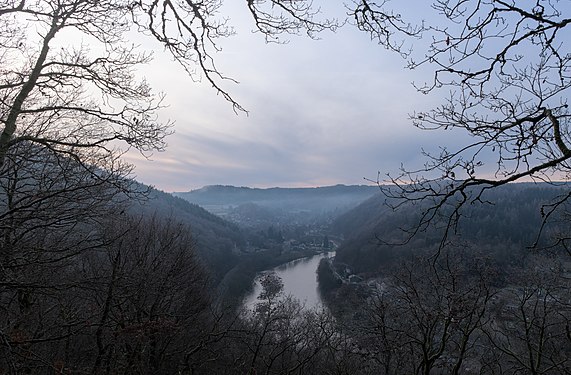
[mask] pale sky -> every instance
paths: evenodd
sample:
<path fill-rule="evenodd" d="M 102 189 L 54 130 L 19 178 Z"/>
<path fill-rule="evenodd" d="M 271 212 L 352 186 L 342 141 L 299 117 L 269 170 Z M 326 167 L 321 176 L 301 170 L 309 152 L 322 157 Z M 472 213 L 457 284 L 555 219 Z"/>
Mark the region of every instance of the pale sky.
<path fill-rule="evenodd" d="M 129 153 L 125 158 L 136 165 L 135 178 L 165 191 L 186 191 L 213 184 L 259 187 L 303 187 L 339 184 L 364 184 L 366 178 L 376 179 L 377 173 L 397 172 L 401 162 L 413 168 L 423 165 L 421 149 L 434 150 L 445 142 L 442 133 L 421 131 L 413 127 L 407 114 L 432 107 L 438 102 L 437 97 L 419 94 L 410 82 L 430 78 L 430 72 L 404 70 L 405 63 L 401 58 L 372 42 L 367 35 L 348 25 L 334 33 L 322 33 L 320 41 L 302 37 L 291 37 L 289 43 L 284 45 L 266 44 L 262 36 L 251 32 L 253 26 L 245 11 L 245 7 L 241 5 L 229 10 L 238 35 L 222 42 L 223 51 L 216 56 L 218 68 L 226 75 L 238 80 L 239 84 L 228 82 L 223 86 L 249 113 L 234 114 L 231 105 L 206 84 L 194 82 L 160 49 L 156 49 L 154 62 L 141 71 L 154 88 L 165 93 L 168 107 L 160 113 L 161 118 L 173 120 L 175 134 L 168 138 L 168 149 L 145 160 L 137 153 Z M 154 44 L 145 42 L 145 48 L 161 48 Z M 343 9 L 334 10 L 342 15 Z"/>

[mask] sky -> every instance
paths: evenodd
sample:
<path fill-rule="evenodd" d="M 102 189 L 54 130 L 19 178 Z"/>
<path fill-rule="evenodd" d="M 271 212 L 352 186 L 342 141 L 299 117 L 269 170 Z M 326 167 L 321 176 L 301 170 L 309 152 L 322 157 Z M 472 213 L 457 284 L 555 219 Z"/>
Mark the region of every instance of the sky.
<path fill-rule="evenodd" d="M 234 6 L 224 10 L 231 16 L 237 35 L 221 42 L 222 52 L 215 56 L 218 67 L 224 74 L 238 80 L 239 84 L 224 82 L 223 87 L 249 112 L 236 114 L 229 103 L 203 82 L 195 82 L 157 45 L 145 40 L 142 48 L 155 49 L 155 60 L 140 72 L 156 90 L 165 93 L 167 107 L 160 112 L 161 119 L 174 121 L 174 134 L 168 137 L 166 151 L 155 153 L 146 159 L 136 152 L 129 152 L 125 158 L 136 166 L 135 179 L 165 191 L 187 191 L 214 184 L 257 187 L 309 187 L 342 184 L 368 184 L 367 179 L 377 179 L 377 174 L 396 173 L 402 163 L 410 167 L 417 167 L 423 164 L 422 150 L 434 150 L 447 141 L 437 132 L 422 131 L 413 127 L 408 115 L 414 111 L 425 110 L 437 104 L 439 98 L 418 93 L 411 84 L 423 79 L 429 72 L 406 70 L 402 58 L 371 41 L 369 37 L 349 24 L 334 33 L 323 32 L 318 40 L 302 37 L 290 37 L 288 44 L 266 44 L 262 36 L 252 32 L 253 26 L 244 6 Z M 344 8 L 328 10 L 343 16 Z"/>

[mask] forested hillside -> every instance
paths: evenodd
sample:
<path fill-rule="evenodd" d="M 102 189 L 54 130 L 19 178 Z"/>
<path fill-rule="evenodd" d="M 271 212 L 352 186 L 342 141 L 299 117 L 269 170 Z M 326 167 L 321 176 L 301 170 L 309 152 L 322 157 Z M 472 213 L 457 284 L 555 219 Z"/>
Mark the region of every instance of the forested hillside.
<path fill-rule="evenodd" d="M 237 255 L 246 244 L 246 235 L 238 226 L 210 213 L 201 207 L 166 193 L 154 189 L 149 193 L 149 198 L 141 202 L 133 202 L 130 211 L 133 215 L 147 216 L 158 215 L 159 217 L 170 218 L 189 227 L 192 233 L 192 244 L 199 258 L 207 268 L 212 282 L 216 285 L 232 267 L 236 265 L 239 260 Z"/>
<path fill-rule="evenodd" d="M 344 234 L 345 240 L 337 251 L 336 261 L 350 264 L 356 272 L 375 272 L 384 267 L 389 267 L 403 256 L 408 256 L 418 251 L 437 250 L 441 245 L 446 229 L 450 229 L 446 242 L 471 246 L 491 256 L 495 261 L 505 264 L 520 262 L 522 258 L 521 254 L 538 241 L 538 247 L 553 244 L 555 232 L 564 230 L 567 226 L 559 221 L 561 217 L 553 216 L 540 234 L 542 219 L 542 206 L 548 203 L 565 192 L 565 187 L 545 184 L 532 184 L 522 183 L 505 186 L 488 192 L 483 199 L 484 203 L 470 205 L 464 212 L 457 228 L 448 228 L 447 217 L 436 218 L 430 226 L 421 228 L 411 239 L 411 231 L 416 230 L 420 215 L 429 203 L 422 205 L 408 204 L 394 211 L 387 205 L 392 201 L 380 193 L 335 220 L 332 226 L 333 230 Z"/>
<path fill-rule="evenodd" d="M 480 202 L 465 206 L 456 229 L 447 227 L 447 216 L 438 217 L 412 237 L 406 230 L 415 229 L 426 205 L 404 205 L 395 212 L 387 207 L 384 195 L 377 195 L 338 219 L 333 226 L 347 235 L 333 262 L 322 261 L 318 270 L 321 291 L 334 315 L 355 341 L 364 362 L 382 374 L 438 373 L 473 374 L 510 374 L 523 373 L 568 374 L 571 368 L 568 328 L 571 315 L 569 300 L 571 265 L 568 249 L 561 240 L 569 237 L 567 206 L 559 202 L 567 195 L 567 185 L 531 184 L 508 184 L 487 193 Z M 555 205 L 560 211 L 550 211 Z M 544 226 L 541 219 L 549 219 Z M 446 235 L 446 229 L 454 230 Z"/>

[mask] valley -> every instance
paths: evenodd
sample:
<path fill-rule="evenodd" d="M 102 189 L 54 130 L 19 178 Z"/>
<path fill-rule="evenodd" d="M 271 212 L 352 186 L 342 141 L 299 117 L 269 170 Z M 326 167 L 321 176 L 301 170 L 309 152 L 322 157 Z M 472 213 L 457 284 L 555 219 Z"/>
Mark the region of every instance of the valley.
<path fill-rule="evenodd" d="M 251 233 L 242 252 L 258 259 L 275 256 L 250 268 L 247 281 L 257 280 L 245 303 L 246 309 L 260 314 L 275 304 L 276 308 L 312 308 L 323 303 L 355 346 L 350 350 L 361 359 L 357 372 L 366 373 L 370 367 L 389 373 L 408 373 L 419 367 L 432 371 L 441 368 L 444 374 L 455 369 L 462 374 L 495 373 L 497 368 L 508 366 L 516 371 L 528 354 L 551 356 L 543 365 L 565 370 L 568 363 L 567 339 L 563 332 L 571 313 L 569 298 L 571 266 L 566 248 L 557 245 L 569 230 L 564 224 L 565 210 L 553 212 L 549 221 L 542 224 L 543 211 L 565 194 L 566 185 L 529 184 L 523 183 L 499 188 L 485 195 L 487 203 L 464 208 L 458 227 L 443 241 L 445 227 L 437 221 L 411 239 L 407 237 L 422 211 L 422 207 L 405 206 L 395 212 L 387 206 L 385 196 L 377 192 L 353 207 L 340 210 L 334 206 L 319 206 L 320 210 L 303 210 L 293 201 L 280 205 L 275 201 L 246 199 L 209 206 L 221 216 Z M 282 284 L 275 295 L 264 294 L 263 280 L 270 276 L 276 279 L 272 282 Z M 536 340 L 545 340 L 550 349 L 535 347 Z M 314 255 L 334 249 L 336 256 Z M 426 360 L 419 354 L 428 349 L 432 357 Z M 303 258 L 292 262 L 287 255 Z M 239 264 L 234 271 L 240 270 L 243 264 Z"/>
<path fill-rule="evenodd" d="M 309 257 L 334 250 L 342 241 L 342 236 L 332 230 L 332 223 L 339 215 L 348 211 L 379 192 L 377 186 L 347 186 L 339 185 L 330 187 L 289 189 L 285 188 L 260 189 L 226 186 L 212 186 L 185 193 L 174 193 L 173 195 L 197 205 L 201 205 L 211 213 L 239 228 L 244 241 L 232 247 L 232 255 L 236 257 L 234 266 L 220 282 L 219 289 L 225 299 L 239 301 L 252 287 L 254 279 L 257 273 L 297 259 Z"/>

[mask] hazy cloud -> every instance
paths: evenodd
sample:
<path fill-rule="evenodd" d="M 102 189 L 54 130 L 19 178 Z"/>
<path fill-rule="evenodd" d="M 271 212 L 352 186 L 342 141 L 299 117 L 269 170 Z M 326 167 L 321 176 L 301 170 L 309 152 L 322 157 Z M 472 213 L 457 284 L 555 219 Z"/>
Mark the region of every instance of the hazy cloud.
<path fill-rule="evenodd" d="M 376 177 L 377 171 L 386 172 L 396 171 L 401 163 L 419 163 L 421 147 L 432 148 L 447 140 L 441 135 L 426 135 L 412 127 L 407 115 L 414 110 L 428 108 L 435 99 L 417 93 L 409 83 L 423 72 L 406 71 L 400 58 L 373 44 L 366 35 L 348 26 L 336 34 L 323 35 L 323 40 L 296 38 L 286 45 L 266 45 L 260 36 L 246 32 L 223 43 L 223 52 L 219 55 L 218 66 L 225 73 L 242 82 L 237 86 L 230 82 L 225 86 L 250 113 L 236 115 L 229 104 L 204 83 L 197 83 L 185 76 L 183 71 L 162 54 L 157 53 L 157 60 L 143 71 L 153 86 L 166 93 L 169 106 L 160 115 L 176 121 L 175 134 L 168 139 L 169 146 L 166 152 L 153 155 L 151 162 L 132 154 L 127 159 L 136 164 L 138 179 L 167 191 L 186 190 L 209 184 L 225 184 L 259 186 L 309 186 L 340 183 L 353 184 L 364 183 L 363 177 Z"/>

